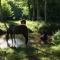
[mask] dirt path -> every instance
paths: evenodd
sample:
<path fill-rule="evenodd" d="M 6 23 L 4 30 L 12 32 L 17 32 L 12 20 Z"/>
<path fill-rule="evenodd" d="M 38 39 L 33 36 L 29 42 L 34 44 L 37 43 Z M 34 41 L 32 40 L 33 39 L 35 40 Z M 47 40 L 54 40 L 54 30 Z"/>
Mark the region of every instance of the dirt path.
<path fill-rule="evenodd" d="M 0 48 L 9 48 L 6 41 L 5 36 L 6 35 L 4 35 L 0 37 Z M 17 38 L 16 39 L 16 43 L 17 44 L 13 43 L 15 46 L 15 47 L 19 47 L 19 46 L 24 44 L 24 42 Z M 11 48 L 12 45 L 12 40 L 10 39 L 9 38 L 8 42 Z"/>

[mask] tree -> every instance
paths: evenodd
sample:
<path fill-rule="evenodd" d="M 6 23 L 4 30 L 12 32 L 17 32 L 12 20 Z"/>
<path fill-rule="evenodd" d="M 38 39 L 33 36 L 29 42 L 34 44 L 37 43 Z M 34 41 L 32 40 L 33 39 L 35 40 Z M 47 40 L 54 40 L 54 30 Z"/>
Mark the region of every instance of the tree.
<path fill-rule="evenodd" d="M 2 9 L 1 4 L 1 0 L 0 1 L 0 22 L 2 19 Z"/>
<path fill-rule="evenodd" d="M 48 21 L 59 22 L 60 20 L 60 0 L 48 0 L 50 1 L 47 0 L 47 19 Z"/>
<path fill-rule="evenodd" d="M 10 19 L 10 18 L 13 14 L 13 10 L 12 12 L 11 7 L 8 3 L 7 0 L 2 0 L 1 3 L 1 10 L 3 11 L 1 11 L 3 19 L 4 20 Z"/>
<path fill-rule="evenodd" d="M 29 13 L 29 21 L 30 19 L 30 0 L 28 0 L 27 3 L 28 3 Z"/>
<path fill-rule="evenodd" d="M 46 11 L 47 7 L 46 9 L 47 1 L 48 0 L 43 1 L 45 2 L 44 6 L 44 10 L 45 22 L 47 19 L 47 12 Z"/>

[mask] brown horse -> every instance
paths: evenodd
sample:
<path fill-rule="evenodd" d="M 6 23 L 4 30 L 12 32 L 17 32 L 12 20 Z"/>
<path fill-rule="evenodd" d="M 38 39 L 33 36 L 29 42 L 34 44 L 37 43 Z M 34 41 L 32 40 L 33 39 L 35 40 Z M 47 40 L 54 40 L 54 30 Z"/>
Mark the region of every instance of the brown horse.
<path fill-rule="evenodd" d="M 16 43 L 15 38 L 15 34 L 23 34 L 23 35 L 25 38 L 25 44 L 27 47 L 28 39 L 28 27 L 27 29 L 26 25 L 20 25 L 16 26 L 12 25 L 7 29 L 6 40 L 9 47 L 8 41 L 9 37 L 9 34 L 12 40 L 12 45 L 13 45 L 13 38 L 15 43 Z M 13 47 L 13 46 L 12 46 L 12 47 Z"/>

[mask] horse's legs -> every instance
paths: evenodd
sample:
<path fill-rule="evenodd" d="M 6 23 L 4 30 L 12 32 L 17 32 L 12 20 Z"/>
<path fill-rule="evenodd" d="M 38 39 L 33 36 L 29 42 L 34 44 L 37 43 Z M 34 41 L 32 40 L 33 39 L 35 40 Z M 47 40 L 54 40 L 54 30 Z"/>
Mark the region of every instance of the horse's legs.
<path fill-rule="evenodd" d="M 28 40 L 28 36 L 25 36 L 26 42 L 25 43 L 27 47 Z"/>
<path fill-rule="evenodd" d="M 10 47 L 9 42 L 8 44 L 9 34 L 8 32 L 6 35 L 6 40 L 8 47 Z"/>
<path fill-rule="evenodd" d="M 12 42 L 12 48 L 13 46 L 13 34 L 10 34 L 10 35 Z"/>
<path fill-rule="evenodd" d="M 28 33 L 22 35 L 24 36 L 26 41 L 25 42 L 26 47 L 28 43 Z"/>
<path fill-rule="evenodd" d="M 15 39 L 15 34 L 10 34 L 12 42 L 12 47 L 15 47 L 16 42 Z"/>
<path fill-rule="evenodd" d="M 13 34 L 14 40 L 14 48 L 16 43 L 15 37 L 15 34 Z"/>

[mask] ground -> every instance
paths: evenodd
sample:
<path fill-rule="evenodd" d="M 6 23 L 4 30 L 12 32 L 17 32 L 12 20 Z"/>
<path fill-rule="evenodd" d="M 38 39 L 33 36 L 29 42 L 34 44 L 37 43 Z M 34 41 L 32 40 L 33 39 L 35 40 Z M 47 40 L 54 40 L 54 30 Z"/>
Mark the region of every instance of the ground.
<path fill-rule="evenodd" d="M 0 60 L 60 60 L 60 39 L 58 42 L 57 40 L 53 43 L 55 44 L 40 44 L 40 34 L 36 33 L 41 26 L 42 28 L 42 26 L 47 24 L 44 22 L 31 21 L 27 21 L 27 25 L 29 28 L 30 29 L 35 32 L 33 33 L 29 33 L 29 38 L 28 47 L 25 46 L 25 44 L 22 45 L 18 48 L 11 48 L 13 47 L 9 48 L 2 48 L 4 49 L 0 48 Z M 5 23 L 0 23 L 0 29 L 5 30 L 6 30 L 6 28 L 4 24 Z M 21 36 L 23 35 L 19 36 L 18 34 L 18 37 L 16 36 L 17 39 L 19 37 L 20 40 L 25 41 L 24 39 L 25 38 Z M 1 37 L 0 35 L 0 44 L 1 42 L 4 42 L 3 45 L 5 42 L 6 41 L 2 40 L 3 38 L 2 39 Z M 21 24 L 20 23 L 19 21 L 17 22 L 15 23 L 17 23 Z M 7 26 L 8 26 L 8 25 L 6 22 Z M 5 47 L 6 45 L 7 44 L 4 45 Z M 3 37 L 5 36 L 2 36 Z M 59 35 L 59 37 L 60 37 L 60 36 Z M 1 47 L 1 44 L 0 45 Z"/>
<path fill-rule="evenodd" d="M 39 39 L 40 41 L 39 34 L 35 33 L 31 33 L 33 34 L 29 34 L 29 43 L 27 48 L 25 45 L 22 45 L 18 48 L 6 48 L 0 49 L 0 60 L 60 60 L 60 44 L 45 44 L 41 45 Z M 22 40 L 22 37 L 21 38 Z M 23 37 L 23 39 L 24 39 L 24 38 Z"/>

